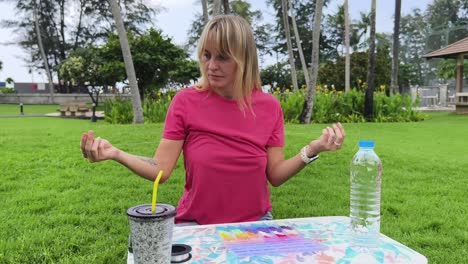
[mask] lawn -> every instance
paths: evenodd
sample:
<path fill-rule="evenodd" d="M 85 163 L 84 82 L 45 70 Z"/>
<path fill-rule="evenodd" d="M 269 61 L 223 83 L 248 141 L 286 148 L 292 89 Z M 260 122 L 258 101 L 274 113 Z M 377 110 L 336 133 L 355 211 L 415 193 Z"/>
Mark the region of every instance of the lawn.
<path fill-rule="evenodd" d="M 41 114 L 52 113 L 56 112 L 59 107 L 58 105 L 32 105 L 24 104 L 23 107 L 23 112 L 25 115 L 32 114 Z M 0 104 L 0 116 L 2 116 L 9 115 L 7 116 L 15 115 L 19 115 L 20 113 L 20 105 L 18 104 Z"/>
<path fill-rule="evenodd" d="M 122 149 L 138 155 L 152 156 L 160 138 L 163 124 L 127 125 L 110 125 L 100 121 L 94 124 L 89 121 L 40 117 L 36 118 L 0 118 L 0 156 L 0 199 L 2 208 L 0 212 L 0 263 L 125 263 L 128 228 L 126 208 L 151 201 L 152 183 L 134 175 L 121 166 L 111 161 L 95 164 L 88 163 L 80 156 L 79 141 L 82 132 L 93 129 L 97 135 L 108 139 Z M 468 117 L 445 113 L 430 114 L 426 121 L 415 123 L 381 123 L 345 124 L 347 138 L 342 151 L 334 153 L 323 153 L 320 158 L 282 186 L 272 190 L 273 215 L 278 218 L 342 215 L 349 215 L 349 164 L 357 148 L 358 139 L 375 139 L 376 151 L 383 161 L 382 204 L 381 232 L 427 256 L 430 263 L 464 263 L 468 254 L 468 179 L 467 175 L 468 153 L 467 149 Z M 287 125 L 285 154 L 289 157 L 298 152 L 303 145 L 320 134 L 323 124 L 307 125 Z M 175 205 L 182 193 L 184 174 L 183 165 L 180 159 L 173 176 L 159 188 L 158 201 Z"/>

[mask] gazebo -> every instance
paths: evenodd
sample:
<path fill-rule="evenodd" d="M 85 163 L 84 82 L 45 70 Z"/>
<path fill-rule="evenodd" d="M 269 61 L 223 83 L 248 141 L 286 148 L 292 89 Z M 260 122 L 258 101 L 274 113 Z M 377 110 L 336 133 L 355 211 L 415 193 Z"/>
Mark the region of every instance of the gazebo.
<path fill-rule="evenodd" d="M 455 91 L 456 101 L 455 103 L 456 107 L 456 112 L 460 114 L 468 114 L 468 92 L 463 92 L 463 70 L 464 59 L 468 59 L 468 37 L 447 46 L 438 50 L 433 51 L 422 56 L 427 59 L 436 58 L 449 58 L 457 60 L 457 65 L 455 77 L 456 77 L 456 87 Z"/>

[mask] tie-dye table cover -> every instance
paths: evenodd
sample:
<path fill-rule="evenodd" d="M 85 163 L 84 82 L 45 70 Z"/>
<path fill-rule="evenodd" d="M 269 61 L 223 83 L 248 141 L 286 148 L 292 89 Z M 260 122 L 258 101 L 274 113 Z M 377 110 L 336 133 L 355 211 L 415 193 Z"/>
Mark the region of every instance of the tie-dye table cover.
<path fill-rule="evenodd" d="M 300 218 L 215 225 L 189 226 L 175 227 L 173 234 L 173 244 L 186 244 L 192 247 L 191 259 L 185 263 L 197 264 L 220 263 L 255 263 L 270 264 L 315 263 L 325 264 L 332 263 L 345 264 L 360 263 L 427 263 L 426 257 L 390 238 L 381 234 L 379 247 L 370 252 L 364 252 L 351 247 L 349 243 L 349 217 L 340 216 L 326 217 Z"/>

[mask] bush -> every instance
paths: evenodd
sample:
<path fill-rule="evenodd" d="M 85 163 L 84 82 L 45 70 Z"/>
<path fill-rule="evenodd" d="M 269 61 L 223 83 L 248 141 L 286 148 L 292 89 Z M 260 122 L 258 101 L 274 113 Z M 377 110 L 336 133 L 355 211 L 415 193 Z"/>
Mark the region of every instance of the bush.
<path fill-rule="evenodd" d="M 325 87 L 317 86 L 316 93 L 314 99 L 312 123 L 333 123 L 337 122 L 350 123 L 366 122 L 363 114 L 365 93 L 363 89 L 352 89 L 350 92 L 346 93 Z M 374 122 L 404 122 L 419 121 L 424 119 L 421 113 L 415 110 L 419 102 L 413 102 L 409 95 L 400 95 L 400 94 L 389 96 L 385 95 L 385 86 L 381 86 L 379 91 L 374 92 Z M 290 123 L 299 123 L 307 90 L 302 89 L 297 92 L 290 92 L 288 88 L 281 94 L 278 87 L 274 94 L 280 102 L 283 112 L 285 122 Z M 168 108 L 175 92 L 168 92 L 166 93 L 148 94 L 143 105 L 143 112 L 146 123 L 159 123 L 164 122 Z M 106 115 L 105 120 L 110 123 L 115 124 L 130 124 L 133 120 L 133 113 L 131 101 L 126 99 L 116 98 L 118 99 L 105 101 L 104 110 Z"/>
<path fill-rule="evenodd" d="M 133 121 L 133 108 L 131 100 L 119 98 L 114 99 L 105 101 L 104 106 L 105 117 L 105 121 L 112 124 L 131 124 Z"/>
<path fill-rule="evenodd" d="M 354 89 L 347 93 L 341 91 L 331 90 L 325 87 L 317 86 L 316 94 L 314 98 L 312 123 L 333 123 L 338 122 L 347 123 L 366 122 L 363 113 L 365 92 Z M 385 96 L 385 87 L 379 91 L 374 93 L 374 122 L 402 122 L 419 121 L 424 119 L 421 113 L 413 109 L 419 104 L 416 100 L 413 104 L 410 95 L 399 95 Z M 301 122 L 299 120 L 305 98 L 305 91 L 301 91 L 294 93 L 285 93 L 277 96 L 281 103 L 283 111 L 285 122 L 296 123 Z"/>
<path fill-rule="evenodd" d="M 1 93 L 6 94 L 14 93 L 16 92 L 14 88 L 2 87 L 0 89 Z"/>
<path fill-rule="evenodd" d="M 164 122 L 167 111 L 175 92 L 171 91 L 166 93 L 147 94 L 146 99 L 143 104 L 143 111 L 144 119 L 145 123 L 159 123 Z M 105 121 L 106 121 L 112 124 L 129 124 L 133 122 L 133 109 L 131 100 L 119 98 L 111 100 L 107 100 L 104 104 L 105 117 Z"/>
<path fill-rule="evenodd" d="M 168 108 L 175 92 L 160 93 L 160 92 L 155 95 L 148 96 L 144 103 L 143 108 L 145 123 L 159 123 L 164 122 Z"/>

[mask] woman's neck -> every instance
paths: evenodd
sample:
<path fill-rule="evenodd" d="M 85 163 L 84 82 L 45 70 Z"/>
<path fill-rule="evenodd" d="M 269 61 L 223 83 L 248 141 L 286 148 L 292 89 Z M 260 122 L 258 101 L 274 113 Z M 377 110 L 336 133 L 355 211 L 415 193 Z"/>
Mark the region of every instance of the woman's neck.
<path fill-rule="evenodd" d="M 214 88 L 210 89 L 217 94 L 229 100 L 234 100 L 234 97 L 232 92 L 228 92 L 228 91 L 221 90 Z"/>

